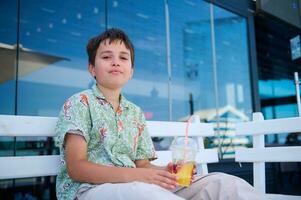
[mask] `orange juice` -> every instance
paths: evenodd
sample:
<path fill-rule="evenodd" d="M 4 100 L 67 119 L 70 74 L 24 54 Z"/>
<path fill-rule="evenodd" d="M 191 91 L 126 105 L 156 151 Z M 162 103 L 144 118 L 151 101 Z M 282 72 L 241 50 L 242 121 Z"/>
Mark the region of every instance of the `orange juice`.
<path fill-rule="evenodd" d="M 192 171 L 194 167 L 194 164 L 190 162 L 188 163 L 186 163 L 181 166 L 179 170 L 178 169 L 176 175 L 177 175 L 179 179 L 178 178 L 178 183 L 180 186 L 184 186 L 188 187 L 190 184 L 191 183 Z"/>
<path fill-rule="evenodd" d="M 193 170 L 195 166 L 195 157 L 198 151 L 198 146 L 196 141 L 194 138 L 184 137 L 176 137 L 172 143 L 171 147 L 172 153 L 172 161 L 173 165 L 171 170 L 178 178 L 178 185 L 187 187 L 190 185 L 192 176 Z"/>

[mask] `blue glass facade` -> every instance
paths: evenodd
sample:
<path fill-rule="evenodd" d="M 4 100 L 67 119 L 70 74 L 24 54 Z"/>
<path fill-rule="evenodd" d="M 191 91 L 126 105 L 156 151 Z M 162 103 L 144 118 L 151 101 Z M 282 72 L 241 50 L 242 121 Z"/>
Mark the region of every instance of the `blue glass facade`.
<path fill-rule="evenodd" d="M 143 109 L 147 120 L 186 120 L 191 113 L 199 114 L 202 121 L 218 123 L 216 130 L 222 141 L 213 138 L 208 141 L 208 147 L 216 147 L 222 142 L 226 144 L 233 131 L 232 123 L 241 120 L 250 120 L 255 98 L 252 92 L 249 38 L 249 22 L 246 17 L 201 0 L 191 0 L 187 1 L 173 0 L 148 1 L 118 0 L 66 1 L 13 0 L 0 2 L 0 114 L 56 116 L 65 99 L 77 92 L 90 87 L 94 82 L 87 69 L 86 43 L 90 38 L 111 27 L 121 28 L 129 35 L 135 47 L 135 64 L 134 77 L 123 90 L 124 95 Z M 0 138 L 1 155 L 23 154 L 25 150 L 29 154 L 38 152 L 30 149 L 44 149 L 52 142 L 43 137 L 37 141 L 25 141 L 18 137 L 16 143 L 13 138 Z M 260 98 L 292 95 L 294 90 L 289 80 L 273 81 L 261 80 L 259 84 Z M 263 111 L 267 118 L 283 117 L 296 116 L 295 105 L 282 105 L 277 107 L 264 107 Z M 47 190 L 33 194 L 32 198 L 50 199 L 54 196 L 53 187 L 54 181 L 52 176 L 47 182 L 52 186 Z M 221 151 L 225 158 L 233 156 L 233 146 L 238 145 L 246 145 L 251 143 L 248 139 L 240 139 L 238 143 L 232 144 L 232 149 L 222 147 Z M 12 187 L 13 181 L 0 182 L 1 189 Z M 167 148 L 170 141 L 162 141 L 155 145 L 159 148 Z M 15 193 L 10 199 L 21 199 L 21 193 Z M 15 182 L 15 186 L 22 185 L 23 180 Z M 50 148 L 45 152 L 56 152 Z"/>
<path fill-rule="evenodd" d="M 164 1 L 147 2 L 143 1 L 133 3 L 132 1 L 107 1 L 107 9 L 104 1 L 96 1 L 88 3 L 84 1 L 74 4 L 65 0 L 63 6 L 58 0 L 51 3 L 47 1 L 34 1 L 28 2 L 20 1 L 20 19 L 17 21 L 17 1 L 15 7 L 2 12 L 2 27 L 11 26 L 15 23 L 15 28 L 8 29 L 11 34 L 3 30 L 1 34 L 1 43 L 10 47 L 19 52 L 18 57 L 11 56 L 9 65 L 3 64 L 2 68 L 18 69 L 18 74 L 14 73 L 4 78 L 0 86 L 3 96 L 4 103 L 0 104 L 2 114 L 7 113 L 25 115 L 33 115 L 56 116 L 59 109 L 65 99 L 72 94 L 92 85 L 93 81 L 87 70 L 87 57 L 85 51 L 85 46 L 89 38 L 103 31 L 107 27 L 118 27 L 126 31 L 132 39 L 136 49 L 135 72 L 134 78 L 124 89 L 124 94 L 144 109 L 148 119 L 159 120 L 169 120 L 169 105 L 172 101 L 172 120 L 178 120 L 190 114 L 189 99 L 189 94 L 193 95 L 194 106 L 195 110 L 215 108 L 217 104 L 221 106 L 230 104 L 239 109 L 244 109 L 248 115 L 252 112 L 251 105 L 246 24 L 246 19 L 230 12 L 214 6 L 215 35 L 211 34 L 210 8 L 208 2 L 198 1 L 185 2 L 179 1 L 171 1 L 169 5 Z M 211 36 L 215 37 L 216 43 L 217 75 L 214 81 Z M 170 48 L 171 68 L 171 78 L 168 77 L 167 56 L 167 49 Z M 218 87 L 220 104 L 215 101 L 214 87 Z M 168 23 L 165 9 L 166 5 L 169 10 Z M 171 93 L 168 93 L 168 84 L 171 80 Z M 166 35 L 166 26 L 169 26 L 170 34 Z M 237 80 L 232 79 L 233 73 L 237 74 Z M 167 48 L 167 38 L 168 36 L 171 44 Z M 16 83 L 16 75 L 18 86 L 17 90 L 13 87 Z M 238 98 L 235 94 L 244 95 Z M 12 9 L 16 12 L 7 12 Z M 16 102 L 13 101 L 17 95 Z M 17 48 L 17 39 L 19 43 Z"/>

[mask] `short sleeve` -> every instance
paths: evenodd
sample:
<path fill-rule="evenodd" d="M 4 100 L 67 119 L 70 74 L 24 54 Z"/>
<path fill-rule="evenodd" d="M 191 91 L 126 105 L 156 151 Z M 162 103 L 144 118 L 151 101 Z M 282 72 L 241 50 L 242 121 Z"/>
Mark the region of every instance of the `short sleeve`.
<path fill-rule="evenodd" d="M 59 114 L 58 120 L 55 131 L 56 132 L 55 141 L 55 145 L 61 149 L 62 148 L 63 148 L 65 136 L 67 132 L 74 134 L 82 135 L 88 144 L 90 138 L 89 133 L 91 129 L 91 122 L 89 106 L 88 99 L 86 94 L 81 94 L 79 95 L 75 95 L 66 100 Z"/>
<path fill-rule="evenodd" d="M 151 161 L 157 159 L 156 153 L 155 150 L 154 145 L 147 129 L 145 118 L 142 111 L 140 111 L 139 121 L 141 132 L 138 141 L 137 151 L 135 160 L 142 160 L 146 159 Z"/>

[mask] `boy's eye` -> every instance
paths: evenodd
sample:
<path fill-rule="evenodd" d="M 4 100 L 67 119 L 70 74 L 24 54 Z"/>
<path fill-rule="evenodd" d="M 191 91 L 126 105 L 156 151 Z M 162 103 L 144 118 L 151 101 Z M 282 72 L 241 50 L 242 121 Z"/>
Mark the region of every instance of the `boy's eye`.
<path fill-rule="evenodd" d="M 109 56 L 102 56 L 102 59 L 109 59 L 111 57 Z"/>
<path fill-rule="evenodd" d="M 128 60 L 128 58 L 126 57 L 121 57 L 122 60 Z"/>

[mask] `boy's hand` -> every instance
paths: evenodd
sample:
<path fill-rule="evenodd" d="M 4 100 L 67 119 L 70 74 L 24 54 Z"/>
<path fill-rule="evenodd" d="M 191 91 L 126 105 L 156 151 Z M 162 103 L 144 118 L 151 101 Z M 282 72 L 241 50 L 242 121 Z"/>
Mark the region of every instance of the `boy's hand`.
<path fill-rule="evenodd" d="M 192 174 L 194 177 L 197 173 L 197 166 L 195 162 L 194 164 Z"/>
<path fill-rule="evenodd" d="M 167 171 L 171 173 L 176 174 L 178 170 L 183 164 L 184 163 L 180 163 L 174 164 L 171 162 L 170 161 L 166 167 Z M 191 180 L 191 184 L 195 179 L 195 175 L 197 174 L 197 168 L 196 163 L 194 163 L 191 178 L 192 176 Z"/>
<path fill-rule="evenodd" d="M 177 177 L 176 175 L 171 173 L 168 171 L 158 169 L 142 168 L 136 168 L 135 173 L 134 171 L 135 180 L 152 184 L 155 184 L 169 190 L 169 189 L 173 189 L 178 185 L 177 181 Z"/>
<path fill-rule="evenodd" d="M 166 170 L 171 173 L 175 173 L 174 166 L 175 165 L 171 162 L 169 162 L 166 167 Z"/>
<path fill-rule="evenodd" d="M 195 177 L 197 173 L 197 168 L 196 163 L 194 163 L 193 170 L 192 169 L 192 173 L 191 184 L 195 179 Z"/>
<path fill-rule="evenodd" d="M 170 161 L 166 167 L 166 170 L 171 173 L 177 173 L 177 170 L 180 169 L 183 164 L 184 163 L 179 162 L 176 164 L 175 164 L 171 162 Z M 194 162 L 192 173 L 193 176 L 197 174 L 196 162 L 195 164 Z"/>

